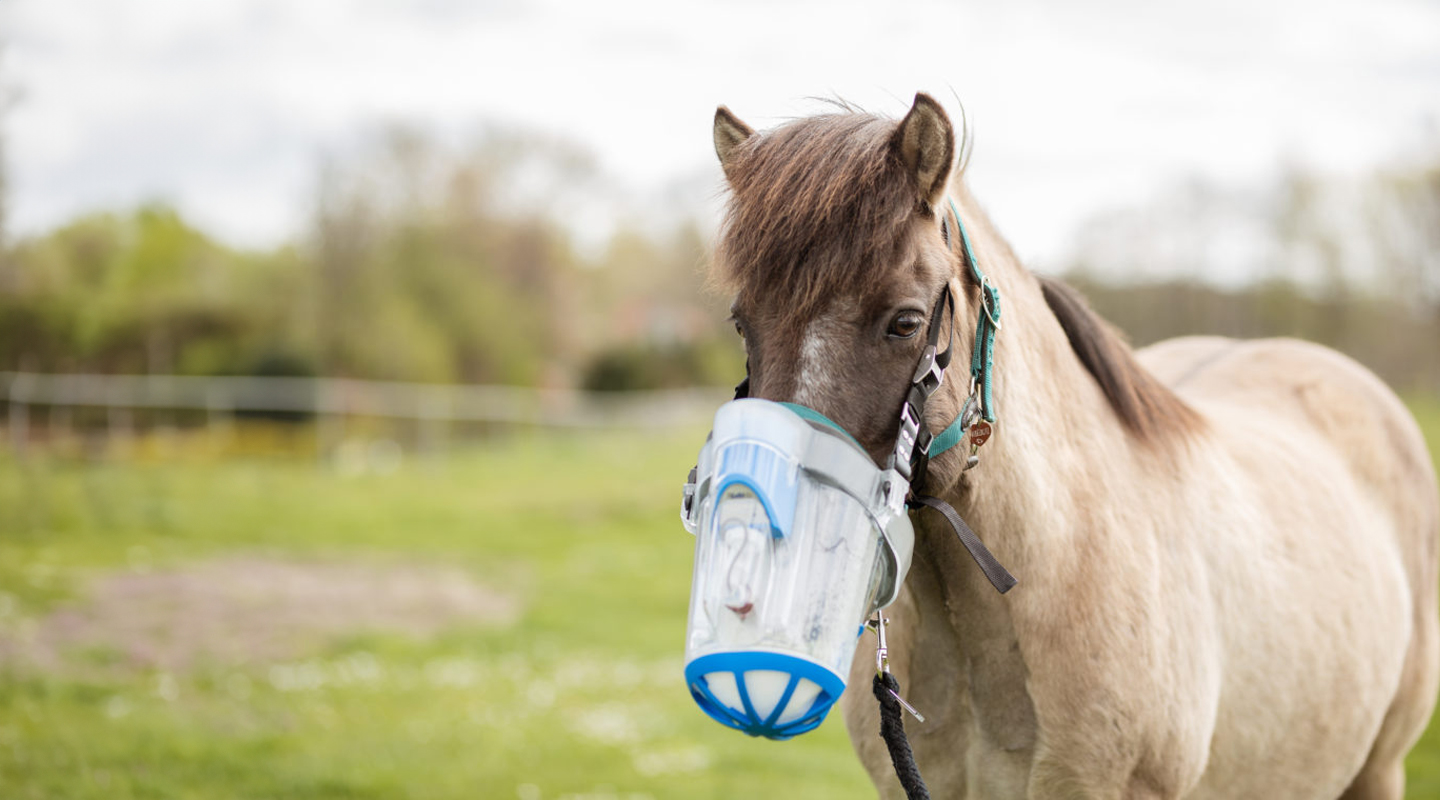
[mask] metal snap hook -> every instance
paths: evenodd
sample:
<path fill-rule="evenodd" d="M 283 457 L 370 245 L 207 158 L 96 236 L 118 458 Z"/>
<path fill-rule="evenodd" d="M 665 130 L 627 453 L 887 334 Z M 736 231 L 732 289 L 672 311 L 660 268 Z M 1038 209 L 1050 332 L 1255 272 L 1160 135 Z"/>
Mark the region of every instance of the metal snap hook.
<path fill-rule="evenodd" d="M 888 658 L 888 643 L 886 637 L 886 627 L 887 621 L 878 610 L 874 618 L 869 621 L 868 626 L 875 630 L 877 637 L 876 666 L 877 677 L 881 678 L 890 673 Z M 924 722 L 925 718 L 920 712 L 896 692 L 887 685 L 886 690 L 899 704 L 919 722 Z"/>

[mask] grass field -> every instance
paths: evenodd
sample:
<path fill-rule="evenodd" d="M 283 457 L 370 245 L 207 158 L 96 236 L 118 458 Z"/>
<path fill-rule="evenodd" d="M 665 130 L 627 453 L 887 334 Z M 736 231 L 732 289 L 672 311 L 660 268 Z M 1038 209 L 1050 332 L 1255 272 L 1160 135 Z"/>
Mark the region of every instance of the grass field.
<path fill-rule="evenodd" d="M 122 464 L 50 459 L 0 460 L 0 798 L 554 798 L 626 800 L 645 798 L 873 798 L 837 715 L 815 733 L 784 743 L 751 740 L 710 722 L 692 705 L 680 675 L 692 540 L 677 523 L 678 491 L 703 431 L 670 435 L 526 435 L 436 464 L 404 463 L 393 473 L 347 475 L 292 458 L 210 460 L 198 454 Z M 1440 798 L 1440 730 L 1437 725 L 1411 756 L 1411 798 Z M 1414 404 L 1436 452 L 1440 452 L 1440 402 Z"/>

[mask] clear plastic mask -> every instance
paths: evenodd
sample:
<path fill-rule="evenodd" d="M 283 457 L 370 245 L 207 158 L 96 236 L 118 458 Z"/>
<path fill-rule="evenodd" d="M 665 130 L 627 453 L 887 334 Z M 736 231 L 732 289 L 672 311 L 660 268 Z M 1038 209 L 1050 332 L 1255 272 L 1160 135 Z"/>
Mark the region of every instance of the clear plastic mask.
<path fill-rule="evenodd" d="M 886 501 L 907 488 L 894 470 L 882 470 L 842 431 L 813 424 L 782 405 L 760 400 L 740 400 L 722 406 L 697 472 L 697 485 L 687 519 L 697 536 L 686 648 L 687 680 L 697 701 L 712 717 L 753 734 L 783 739 L 817 726 L 842 690 L 865 619 L 893 598 L 908 563 L 914 536 L 905 512 Z"/>

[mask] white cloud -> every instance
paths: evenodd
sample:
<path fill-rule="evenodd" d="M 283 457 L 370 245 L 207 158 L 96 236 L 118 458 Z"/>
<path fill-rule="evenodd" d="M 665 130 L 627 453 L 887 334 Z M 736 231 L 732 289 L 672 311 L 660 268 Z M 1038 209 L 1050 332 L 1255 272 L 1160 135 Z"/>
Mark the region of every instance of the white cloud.
<path fill-rule="evenodd" d="M 1314 2 L 1229 0 L 1191 6 L 1135 2 L 875 3 L 615 0 L 606 3 L 335 0 L 128 0 L 10 0 L 7 71 L 24 95 L 10 117 L 14 221 L 21 232 L 39 231 L 83 209 L 165 196 L 231 240 L 264 245 L 294 234 L 302 221 L 317 152 L 346 143 L 368 123 L 404 118 L 454 137 L 495 118 L 562 132 L 594 148 L 606 168 L 645 191 L 713 167 L 708 128 L 715 104 L 725 102 L 753 124 L 767 125 L 813 109 L 806 96 L 838 94 L 877 110 L 901 113 L 915 89 L 960 96 L 978 129 L 971 182 L 1022 254 L 1052 260 L 1063 250 L 1080 220 L 1103 206 L 1143 200 L 1157 185 L 1190 174 L 1225 182 L 1255 179 L 1285 157 L 1339 172 L 1361 169 L 1387 157 L 1440 115 L 1440 7 L 1413 0 Z"/>

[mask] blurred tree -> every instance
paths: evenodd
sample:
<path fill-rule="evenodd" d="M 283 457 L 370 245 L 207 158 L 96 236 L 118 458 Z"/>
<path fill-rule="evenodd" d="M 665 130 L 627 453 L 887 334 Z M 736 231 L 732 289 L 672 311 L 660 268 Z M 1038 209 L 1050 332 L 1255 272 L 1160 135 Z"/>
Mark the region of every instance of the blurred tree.
<path fill-rule="evenodd" d="M 17 96 L 15 88 L 11 86 L 8 73 L 5 69 L 7 43 L 0 38 L 0 297 L 11 291 L 14 278 L 10 265 L 10 246 L 9 191 L 8 128 L 9 112 Z"/>
<path fill-rule="evenodd" d="M 348 162 L 330 161 L 323 172 L 311 245 L 316 278 L 316 332 L 324 372 L 410 380 L 561 384 L 572 371 L 577 343 L 572 336 L 577 264 L 567 233 L 547 210 L 552 199 L 562 193 L 567 177 L 586 181 L 586 161 L 565 144 L 510 132 L 487 133 L 471 149 L 458 153 L 413 130 L 393 128 Z"/>
<path fill-rule="evenodd" d="M 465 148 L 448 147 L 414 130 L 391 127 L 345 157 L 333 156 L 321 162 L 309 231 L 302 244 L 260 254 L 225 249 L 164 206 L 147 206 L 129 213 L 91 214 L 19 244 L 0 284 L 0 369 L 232 373 L 266 372 L 281 361 L 304 373 L 415 381 L 574 385 L 597 355 L 634 347 L 670 353 L 663 377 L 628 383 L 730 382 L 741 361 L 736 346 L 724 340 L 723 309 L 697 289 L 705 243 L 692 223 L 658 235 L 635 226 L 620 231 L 597 258 L 585 259 L 574 249 L 566 208 L 581 207 L 598 181 L 592 158 L 563 140 L 490 127 Z"/>
<path fill-rule="evenodd" d="M 1143 344 L 1182 334 L 1209 333 L 1243 337 L 1289 335 L 1318 341 L 1351 354 L 1402 390 L 1440 391 L 1440 362 L 1433 349 L 1440 336 L 1440 150 L 1438 146 L 1427 160 L 1360 178 L 1329 178 L 1290 166 L 1270 188 L 1253 196 L 1267 202 L 1239 202 L 1242 193 L 1184 191 L 1140 209 L 1111 211 L 1085 226 L 1069 276 L 1089 294 L 1096 308 Z M 1232 283 L 1226 270 L 1252 259 L 1247 283 Z M 1166 240 L 1188 243 L 1170 251 L 1156 242 Z"/>
<path fill-rule="evenodd" d="M 204 372 L 239 359 L 261 315 L 248 310 L 252 301 L 237 289 L 238 257 L 184 222 L 172 209 L 151 205 L 125 217 L 103 214 L 85 216 L 44 237 L 21 243 L 13 252 L 10 288 L 1 301 L 6 307 L 0 317 L 0 358 L 11 365 L 29 361 L 37 368 L 117 371 Z"/>
<path fill-rule="evenodd" d="M 637 224 L 624 225 L 615 233 L 593 272 L 593 307 L 603 315 L 593 321 L 595 341 L 602 343 L 585 369 L 583 383 L 588 388 L 611 390 L 669 388 L 692 385 L 723 385 L 736 383 L 744 371 L 743 350 L 726 321 L 728 299 L 704 292 L 702 273 L 708 247 L 694 221 L 687 221 L 663 235 L 650 234 Z"/>

